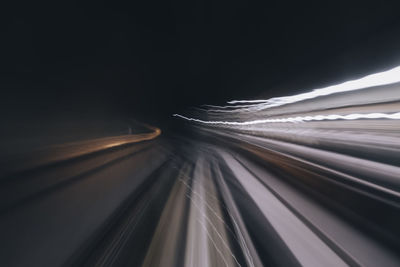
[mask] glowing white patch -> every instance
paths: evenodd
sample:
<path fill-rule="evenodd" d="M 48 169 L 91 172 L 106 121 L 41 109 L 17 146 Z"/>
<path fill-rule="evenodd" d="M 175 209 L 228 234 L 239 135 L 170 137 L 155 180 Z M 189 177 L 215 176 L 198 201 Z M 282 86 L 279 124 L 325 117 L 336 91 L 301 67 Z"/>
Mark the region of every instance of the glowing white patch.
<path fill-rule="evenodd" d="M 306 93 L 290 96 L 273 98 L 266 100 L 237 100 L 229 101 L 228 104 L 238 104 L 243 103 L 254 104 L 253 107 L 262 107 L 262 109 L 279 106 L 286 104 L 293 103 L 318 97 L 325 96 L 337 93 L 347 92 L 357 90 L 364 89 L 376 86 L 386 85 L 400 82 L 400 66 L 390 70 L 378 73 L 372 74 L 362 78 L 327 87 L 314 90 Z"/>

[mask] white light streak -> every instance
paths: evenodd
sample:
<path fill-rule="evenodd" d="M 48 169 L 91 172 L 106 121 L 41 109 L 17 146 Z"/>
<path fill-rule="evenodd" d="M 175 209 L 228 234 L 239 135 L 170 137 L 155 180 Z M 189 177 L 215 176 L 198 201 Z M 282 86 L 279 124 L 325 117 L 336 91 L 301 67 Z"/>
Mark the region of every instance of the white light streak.
<path fill-rule="evenodd" d="M 329 120 L 327 121 L 338 120 L 347 120 L 370 119 L 387 119 L 400 120 L 400 112 L 390 114 L 384 113 L 375 113 L 361 114 L 357 113 L 345 115 L 337 115 L 333 114 L 327 115 L 303 116 L 284 118 L 255 120 L 239 122 L 235 121 L 209 121 L 192 118 L 186 117 L 182 115 L 178 114 L 172 115 L 189 121 L 192 121 L 204 124 L 223 125 L 233 125 L 238 126 L 247 125 L 251 125 L 267 123 L 296 123 L 314 121 L 322 121 Z"/>
<path fill-rule="evenodd" d="M 318 89 L 305 93 L 291 96 L 281 97 L 272 98 L 267 100 L 237 100 L 229 101 L 228 104 L 241 104 L 245 103 L 254 104 L 253 106 L 256 107 L 257 106 L 263 109 L 274 107 L 306 100 L 338 93 L 347 92 L 351 91 L 364 89 L 372 87 L 386 85 L 400 82 L 400 66 L 390 70 L 378 73 L 372 74 L 356 80 L 349 81 L 339 84 L 323 88 Z"/>

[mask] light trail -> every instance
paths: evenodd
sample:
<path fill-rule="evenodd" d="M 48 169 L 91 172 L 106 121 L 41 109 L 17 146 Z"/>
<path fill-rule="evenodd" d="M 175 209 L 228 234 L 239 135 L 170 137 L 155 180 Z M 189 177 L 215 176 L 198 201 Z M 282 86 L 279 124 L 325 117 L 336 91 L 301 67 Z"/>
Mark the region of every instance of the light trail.
<path fill-rule="evenodd" d="M 228 104 L 255 103 L 259 104 L 262 108 L 266 108 L 275 107 L 283 105 L 324 96 L 340 93 L 347 92 L 364 89 L 372 87 L 392 84 L 400 82 L 400 66 L 387 71 L 382 72 L 369 75 L 359 79 L 345 82 L 340 84 L 334 85 L 328 87 L 316 89 L 306 93 L 291 96 L 281 97 L 272 98 L 267 100 L 236 100 L 228 101 Z"/>
<path fill-rule="evenodd" d="M 286 122 L 294 123 L 314 121 L 322 121 L 327 120 L 331 121 L 336 120 L 348 120 L 371 119 L 385 119 L 400 120 L 400 112 L 391 114 L 381 113 L 356 114 L 340 115 L 333 114 L 327 115 L 320 115 L 299 117 L 295 117 L 272 119 L 256 120 L 240 122 L 234 121 L 207 121 L 183 116 L 183 115 L 176 114 L 172 115 L 186 120 L 191 121 L 207 124 L 234 125 L 238 126 L 245 125 L 251 125 L 269 123 L 288 123 Z"/>
<path fill-rule="evenodd" d="M 215 153 L 220 156 L 206 157 L 210 161 L 214 161 L 214 174 L 220 169 L 223 183 L 228 183 L 222 192 L 222 199 L 228 199 L 225 194 L 232 196 L 239 213 L 229 204 L 228 214 L 234 215 L 233 222 L 244 220 L 257 220 L 254 216 L 263 217 L 261 225 L 251 237 L 246 234 L 253 232 L 242 224 L 236 236 L 240 238 L 243 232 L 247 237 L 239 242 L 248 266 L 254 263 L 247 258 L 249 250 L 257 266 L 269 265 L 276 266 L 319 265 L 346 266 L 396 266 L 400 260 L 394 249 L 379 249 L 381 242 L 391 248 L 400 246 L 400 233 L 397 226 L 400 222 L 399 208 L 400 204 L 400 161 L 400 83 L 400 66 L 388 71 L 369 75 L 363 78 L 297 95 L 273 98 L 265 100 L 230 100 L 227 106 L 203 105 L 207 110 L 198 110 L 194 115 L 172 114 L 177 118 L 192 122 L 193 129 L 203 142 L 209 141 L 211 149 L 204 148 L 208 155 Z M 279 256 L 267 263 L 259 256 L 268 254 L 271 244 L 279 251 L 279 242 L 264 241 L 265 235 L 273 235 L 267 227 L 273 229 L 293 258 Z M 245 211 L 255 205 L 261 214 Z M 331 213 L 326 207 L 328 203 L 335 205 L 335 212 Z M 356 214 L 358 222 L 350 222 L 352 217 L 345 214 Z M 364 227 L 370 228 L 367 233 L 360 233 Z M 262 244 L 255 249 L 253 244 Z M 226 147 L 232 148 L 227 154 Z M 311 200 L 315 196 L 319 201 Z"/>

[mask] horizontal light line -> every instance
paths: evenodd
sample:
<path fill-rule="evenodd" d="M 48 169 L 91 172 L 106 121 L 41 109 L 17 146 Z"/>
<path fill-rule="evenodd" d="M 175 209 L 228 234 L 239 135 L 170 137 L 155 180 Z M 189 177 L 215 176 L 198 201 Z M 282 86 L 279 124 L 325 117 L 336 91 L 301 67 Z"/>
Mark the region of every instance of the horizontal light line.
<path fill-rule="evenodd" d="M 337 115 L 333 114 L 327 115 L 305 116 L 292 117 L 286 118 L 270 119 L 256 120 L 240 122 L 234 121 L 208 121 L 192 118 L 186 117 L 182 115 L 178 114 L 172 115 L 189 121 L 193 121 L 205 124 L 230 125 L 234 125 L 238 126 L 243 125 L 250 125 L 268 123 L 287 123 L 285 122 L 293 123 L 315 121 L 319 121 L 330 120 L 328 121 L 337 120 L 347 120 L 370 119 L 392 119 L 396 120 L 400 119 L 400 112 L 390 114 L 384 113 L 377 113 L 359 114 L 359 113 L 344 115 Z"/>

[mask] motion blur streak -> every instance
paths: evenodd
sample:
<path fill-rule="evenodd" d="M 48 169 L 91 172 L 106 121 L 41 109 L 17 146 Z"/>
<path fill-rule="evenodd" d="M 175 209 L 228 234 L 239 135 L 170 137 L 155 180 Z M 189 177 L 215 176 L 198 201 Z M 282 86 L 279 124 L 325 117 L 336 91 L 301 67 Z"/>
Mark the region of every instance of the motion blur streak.
<path fill-rule="evenodd" d="M 264 108 L 278 106 L 283 105 L 314 98 L 333 94 L 338 93 L 346 92 L 363 89 L 371 87 L 386 85 L 400 82 L 400 66 L 390 70 L 366 76 L 360 79 L 346 82 L 336 85 L 331 86 L 324 88 L 316 89 L 310 92 L 296 95 L 292 96 L 284 97 L 273 98 L 268 100 L 237 100 L 229 101 L 228 104 L 247 103 L 259 103 L 263 104 Z"/>
<path fill-rule="evenodd" d="M 364 78 L 294 96 L 261 100 L 230 101 L 229 104 L 246 104 L 226 106 L 205 105 L 203 109 L 195 109 L 188 115 L 173 114 L 188 122 L 203 142 L 198 150 L 207 150 L 203 157 L 209 161 L 215 182 L 219 189 L 221 203 L 226 209 L 229 228 L 234 234 L 233 239 L 236 243 L 235 257 L 242 266 L 398 266 L 400 262 L 398 251 L 400 244 L 400 160 L 400 88 L 399 67 L 389 71 L 371 75 Z M 210 176 L 204 171 L 203 177 Z"/>
<path fill-rule="evenodd" d="M 33 155 L 17 158 L 0 178 L 0 232 L 1 240 L 0 261 L 3 266 L 165 266 L 256 266 L 400 266 L 400 177 L 400 83 L 388 84 L 375 82 L 372 87 L 356 90 L 332 91 L 328 94 L 316 93 L 313 98 L 297 97 L 273 107 L 228 108 L 232 113 L 195 109 L 190 116 L 176 115 L 184 127 L 180 134 L 160 135 L 161 131 L 154 127 L 150 133 L 135 130 L 136 135 L 126 134 L 53 146 L 41 153 L 34 154 L 36 164 L 27 165 L 26 160 Z M 381 77 L 372 75 L 366 81 Z"/>
<path fill-rule="evenodd" d="M 221 121 L 205 121 L 186 117 L 178 114 L 174 114 L 173 116 L 182 118 L 187 120 L 192 121 L 208 124 L 214 124 L 237 125 L 249 125 L 266 123 L 285 122 L 297 122 L 312 121 L 335 120 L 346 120 L 369 119 L 400 119 L 400 112 L 392 114 L 377 113 L 363 114 L 333 115 L 335 114 L 326 115 L 322 115 L 299 117 L 284 118 L 274 119 L 258 120 L 241 122 Z"/>

